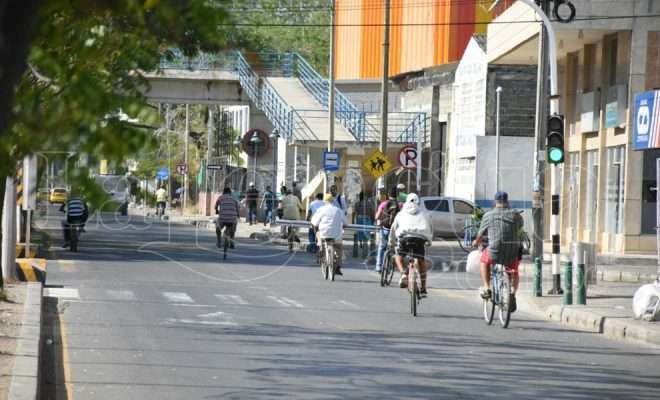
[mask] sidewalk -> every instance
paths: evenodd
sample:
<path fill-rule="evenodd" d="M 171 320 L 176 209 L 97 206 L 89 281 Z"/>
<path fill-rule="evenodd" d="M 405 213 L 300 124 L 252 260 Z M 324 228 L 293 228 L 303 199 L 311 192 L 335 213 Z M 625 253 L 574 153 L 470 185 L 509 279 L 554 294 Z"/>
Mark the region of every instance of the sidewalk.
<path fill-rule="evenodd" d="M 519 308 L 524 311 L 541 314 L 546 318 L 571 329 L 602 334 L 611 339 L 629 341 L 637 344 L 642 343 L 660 346 L 660 322 L 650 322 L 633 319 L 632 304 L 632 299 L 635 292 L 643 283 L 611 282 L 601 282 L 588 288 L 586 305 L 563 305 L 563 296 L 547 295 L 547 291 L 553 284 L 549 281 L 544 281 L 543 292 L 543 297 L 533 297 L 529 289 L 521 289 L 517 297 Z M 575 302 L 575 291 L 572 298 Z"/>

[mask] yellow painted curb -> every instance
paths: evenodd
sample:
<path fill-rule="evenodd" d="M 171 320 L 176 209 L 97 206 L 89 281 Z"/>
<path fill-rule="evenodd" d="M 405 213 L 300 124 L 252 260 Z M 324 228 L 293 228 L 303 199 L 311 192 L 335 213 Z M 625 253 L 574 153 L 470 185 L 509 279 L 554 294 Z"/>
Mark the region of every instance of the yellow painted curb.
<path fill-rule="evenodd" d="M 45 282 L 47 261 L 46 259 L 38 258 L 17 258 L 16 263 L 18 276 L 21 281 L 29 281 L 36 282 L 38 281 L 43 283 Z"/>
<path fill-rule="evenodd" d="M 16 246 L 16 256 L 20 258 L 24 257 L 25 258 L 32 258 L 36 257 L 39 245 L 34 243 L 31 244 L 30 249 L 30 254 L 26 256 L 24 253 L 25 248 L 25 244 L 23 243 L 17 243 Z"/>

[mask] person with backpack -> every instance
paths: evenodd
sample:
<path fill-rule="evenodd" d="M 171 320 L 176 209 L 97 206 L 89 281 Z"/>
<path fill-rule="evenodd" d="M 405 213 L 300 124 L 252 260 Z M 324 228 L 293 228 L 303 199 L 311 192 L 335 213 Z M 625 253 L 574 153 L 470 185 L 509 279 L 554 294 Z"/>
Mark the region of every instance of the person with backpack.
<path fill-rule="evenodd" d="M 376 264 L 376 272 L 380 274 L 384 260 L 384 254 L 387 247 L 391 227 L 400 209 L 400 205 L 397 199 L 397 187 L 392 187 L 389 191 L 387 200 L 381 202 L 379 205 L 374 218 L 376 222 L 380 227 L 379 236 L 379 241 Z"/>

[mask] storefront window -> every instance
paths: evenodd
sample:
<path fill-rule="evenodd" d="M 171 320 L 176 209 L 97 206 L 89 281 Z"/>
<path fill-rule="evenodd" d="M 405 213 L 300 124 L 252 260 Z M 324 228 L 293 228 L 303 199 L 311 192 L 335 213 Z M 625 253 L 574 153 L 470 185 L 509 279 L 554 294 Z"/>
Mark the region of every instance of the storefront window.
<path fill-rule="evenodd" d="M 598 169 L 598 150 L 591 150 L 586 152 L 586 192 L 584 208 L 584 225 L 585 229 L 591 231 L 590 241 L 594 241 L 596 237 L 595 234 L 597 211 Z"/>
<path fill-rule="evenodd" d="M 624 170 L 624 156 L 625 158 L 624 146 L 618 146 L 607 149 L 607 165 L 606 200 L 605 231 L 612 234 L 623 233 L 623 219 L 624 181 L 625 177 Z"/>

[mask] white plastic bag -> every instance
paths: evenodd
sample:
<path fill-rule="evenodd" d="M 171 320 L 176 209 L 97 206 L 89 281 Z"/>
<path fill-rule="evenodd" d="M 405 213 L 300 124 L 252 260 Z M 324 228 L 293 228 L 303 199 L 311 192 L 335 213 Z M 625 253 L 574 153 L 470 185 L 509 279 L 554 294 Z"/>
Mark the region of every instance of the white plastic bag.
<path fill-rule="evenodd" d="M 474 251 L 470 252 L 467 258 L 466 267 L 466 272 L 471 273 L 478 273 L 480 270 L 480 263 L 481 251 L 479 250 L 472 250 Z"/>
<path fill-rule="evenodd" d="M 632 306 L 635 319 L 642 319 L 650 321 L 655 321 L 660 320 L 660 284 L 656 283 L 651 284 L 646 284 L 640 287 L 635 293 L 632 302 Z"/>

